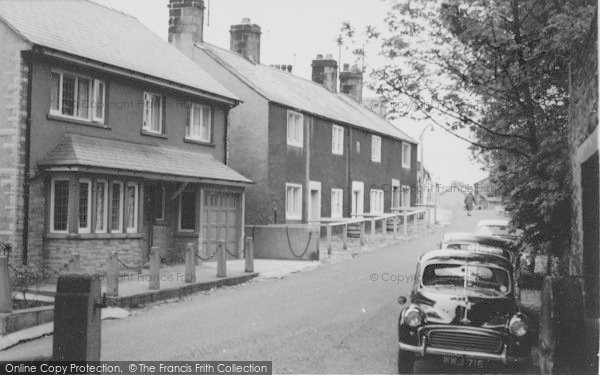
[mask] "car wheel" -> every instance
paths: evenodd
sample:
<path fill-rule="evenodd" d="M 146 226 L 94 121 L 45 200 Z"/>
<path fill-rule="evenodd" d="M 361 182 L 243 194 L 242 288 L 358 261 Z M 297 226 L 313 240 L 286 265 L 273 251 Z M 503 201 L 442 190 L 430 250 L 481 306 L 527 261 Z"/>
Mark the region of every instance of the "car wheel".
<path fill-rule="evenodd" d="M 399 349 L 398 352 L 398 371 L 400 374 L 413 373 L 413 366 L 416 358 L 414 353 L 406 351 Z"/>

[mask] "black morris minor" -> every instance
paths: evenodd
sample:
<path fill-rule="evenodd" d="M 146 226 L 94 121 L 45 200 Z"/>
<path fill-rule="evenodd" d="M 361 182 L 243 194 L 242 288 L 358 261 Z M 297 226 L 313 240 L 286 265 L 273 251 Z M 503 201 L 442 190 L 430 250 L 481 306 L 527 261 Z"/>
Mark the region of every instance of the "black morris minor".
<path fill-rule="evenodd" d="M 532 341 L 527 318 L 521 311 L 515 298 L 512 266 L 509 261 L 498 255 L 462 250 L 436 250 L 424 254 L 419 261 L 409 304 L 404 296 L 398 300 L 403 305 L 399 318 L 398 332 L 399 338 L 398 367 L 400 373 L 411 372 L 416 358 L 436 357 L 451 361 L 480 363 L 493 362 L 509 365 L 519 365 L 529 360 Z"/>

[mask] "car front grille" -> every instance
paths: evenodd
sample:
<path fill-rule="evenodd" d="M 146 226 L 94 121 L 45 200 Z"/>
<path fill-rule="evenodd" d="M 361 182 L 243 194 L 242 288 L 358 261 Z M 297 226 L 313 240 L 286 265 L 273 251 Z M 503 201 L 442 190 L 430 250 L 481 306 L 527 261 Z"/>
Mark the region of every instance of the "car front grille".
<path fill-rule="evenodd" d="M 428 346 L 443 349 L 448 349 L 468 351 L 476 351 L 494 354 L 498 354 L 502 349 L 502 340 L 501 336 L 497 335 L 481 334 L 473 332 L 434 330 L 428 334 Z"/>

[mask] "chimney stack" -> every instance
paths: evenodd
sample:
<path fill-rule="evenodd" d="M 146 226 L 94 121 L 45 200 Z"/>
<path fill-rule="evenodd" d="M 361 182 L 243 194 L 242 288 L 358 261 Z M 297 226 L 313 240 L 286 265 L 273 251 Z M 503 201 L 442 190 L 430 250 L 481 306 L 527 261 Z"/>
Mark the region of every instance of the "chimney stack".
<path fill-rule="evenodd" d="M 317 54 L 316 59 L 312 61 L 312 81 L 313 81 L 322 85 L 331 92 L 336 94 L 337 90 L 338 66 L 337 61 L 336 61 L 331 54 L 327 54 L 324 59 L 322 54 Z"/>
<path fill-rule="evenodd" d="M 260 46 L 261 30 L 260 26 L 251 23 L 249 18 L 243 18 L 240 25 L 231 25 L 230 30 L 230 50 L 240 54 L 253 63 L 260 64 Z"/>
<path fill-rule="evenodd" d="M 348 95 L 361 104 L 362 100 L 363 78 L 363 74 L 361 70 L 355 65 L 350 69 L 349 64 L 344 64 L 344 68 L 340 75 L 340 91 Z"/>
<path fill-rule="evenodd" d="M 194 45 L 203 42 L 203 30 L 204 4 L 203 0 L 170 0 L 168 5 L 169 9 L 169 18 L 168 41 L 189 57 L 193 57 Z"/>

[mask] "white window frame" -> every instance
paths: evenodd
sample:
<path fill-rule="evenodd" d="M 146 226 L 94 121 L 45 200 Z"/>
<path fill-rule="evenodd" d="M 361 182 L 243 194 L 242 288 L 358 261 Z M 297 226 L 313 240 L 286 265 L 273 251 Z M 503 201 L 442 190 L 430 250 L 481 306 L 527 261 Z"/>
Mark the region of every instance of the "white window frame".
<path fill-rule="evenodd" d="M 212 108 L 207 105 L 196 103 L 192 103 L 190 106 L 189 118 L 189 122 L 186 127 L 186 134 L 185 138 L 191 140 L 210 143 L 212 139 Z M 200 107 L 201 111 L 208 111 L 208 124 L 206 124 L 208 130 L 208 134 L 207 138 L 202 138 L 202 124 L 200 124 L 200 134 L 193 134 L 192 129 L 194 122 L 194 107 Z M 201 121 L 203 117 L 201 114 Z"/>
<path fill-rule="evenodd" d="M 370 213 L 373 214 L 382 214 L 384 211 L 384 191 L 381 189 L 371 189 L 370 192 Z"/>
<path fill-rule="evenodd" d="M 391 209 L 397 209 L 402 206 L 401 205 L 402 197 L 402 193 L 400 184 L 400 180 L 396 179 L 392 179 L 391 182 L 392 189 L 391 190 L 391 199 L 390 203 L 391 205 Z M 395 205 L 394 207 L 395 194 L 398 194 L 398 198 L 396 207 Z"/>
<path fill-rule="evenodd" d="M 286 123 L 287 121 L 286 132 L 287 144 L 291 146 L 303 148 L 304 122 L 303 114 L 301 113 L 289 110 L 287 112 Z M 290 117 L 295 118 L 294 123 L 290 122 Z"/>
<path fill-rule="evenodd" d="M 50 227 L 49 229 L 50 233 L 59 233 L 61 234 L 68 233 L 69 227 L 69 209 L 70 197 L 69 199 L 70 194 L 68 194 L 67 203 L 67 224 L 65 230 L 54 230 L 54 222 L 55 200 L 55 182 L 63 182 L 65 181 L 69 183 L 71 181 L 67 178 L 52 178 L 51 181 L 50 204 Z M 69 185 L 69 192 L 71 187 Z"/>
<path fill-rule="evenodd" d="M 107 179 L 97 179 L 94 184 L 96 193 L 96 198 L 94 202 L 93 201 L 94 207 L 94 215 L 96 218 L 94 229 L 94 233 L 108 233 L 108 213 L 109 185 Z M 104 230 L 98 230 L 97 225 L 98 221 L 97 220 L 97 198 L 99 190 L 97 189 L 99 183 L 103 183 L 105 187 L 104 190 L 104 202 L 102 222 Z"/>
<path fill-rule="evenodd" d="M 80 195 L 77 204 L 78 210 L 77 208 L 78 229 L 78 233 L 91 233 L 91 226 L 92 216 L 91 218 L 92 210 L 92 204 L 95 204 L 92 201 L 92 180 L 88 178 L 81 178 L 78 182 L 78 186 L 79 194 L 82 194 L 80 188 L 81 184 L 87 184 L 88 188 L 87 195 L 87 202 L 88 200 L 87 209 L 87 226 L 82 228 L 79 218 L 81 206 L 80 200 L 82 199 Z"/>
<path fill-rule="evenodd" d="M 123 233 L 124 205 L 124 198 L 125 194 L 123 182 L 119 181 L 110 181 L 110 192 L 109 197 L 110 201 L 109 205 L 110 209 L 111 220 L 111 224 L 110 233 Z M 113 189 L 114 185 L 120 185 L 119 206 L 119 210 L 118 214 L 119 222 L 119 226 L 117 229 L 113 229 L 113 224 L 112 220 L 113 212 L 113 208 L 112 204 L 113 200 Z"/>
<path fill-rule="evenodd" d="M 140 188 L 138 183 L 133 182 L 129 182 L 127 185 L 127 189 L 125 192 L 128 198 L 127 200 L 128 206 L 127 208 L 129 209 L 129 205 L 131 204 L 129 197 L 129 187 L 135 187 L 134 212 L 134 226 L 131 226 L 131 222 L 127 219 L 127 224 L 126 233 L 137 233 L 139 224 L 139 197 L 140 193 L 139 190 Z M 129 219 L 129 214 L 127 218 Z M 127 212 L 128 215 L 128 210 Z"/>
<path fill-rule="evenodd" d="M 49 113 L 53 116 L 76 120 L 80 121 L 91 122 L 102 124 L 104 123 L 105 112 L 106 84 L 104 80 L 94 79 L 92 77 L 58 69 L 51 69 L 51 74 L 59 74 L 58 99 L 58 109 L 51 108 L 53 103 L 50 104 L 50 109 Z M 75 77 L 73 115 L 65 114 L 62 113 L 63 107 L 63 83 L 65 74 Z M 88 106 L 88 117 L 83 117 L 77 116 L 78 109 L 78 99 L 79 79 L 84 79 L 89 81 L 88 96 L 89 101 Z M 100 101 L 102 104 L 102 117 L 96 116 L 96 106 Z M 98 92 L 97 88 L 101 83 L 103 86 L 102 98 L 98 99 Z"/>
<path fill-rule="evenodd" d="M 143 119 L 142 130 L 145 132 L 155 134 L 163 134 L 163 97 L 160 93 L 145 91 L 143 94 Z M 155 97 L 159 98 L 159 113 L 158 117 L 159 121 L 159 130 L 153 130 L 150 122 L 152 118 L 152 100 L 147 100 Z"/>
<path fill-rule="evenodd" d="M 411 145 L 408 143 L 402 142 L 402 167 L 405 168 L 410 168 L 411 166 Z M 405 157 L 406 151 L 407 150 L 408 150 L 407 157 Z"/>
<path fill-rule="evenodd" d="M 376 135 L 372 135 L 371 138 L 371 158 L 372 162 L 380 163 L 381 161 L 381 137 Z"/>
<path fill-rule="evenodd" d="M 302 186 L 301 184 L 289 183 L 285 183 L 285 206 L 286 220 L 302 220 L 303 193 Z M 298 194 L 294 197 L 295 201 L 293 204 L 294 211 L 289 211 L 288 208 L 289 207 L 288 202 L 288 189 L 298 189 Z"/>
<path fill-rule="evenodd" d="M 184 192 L 187 193 L 192 193 L 196 194 L 195 199 L 196 204 L 194 208 L 194 214 L 195 216 L 197 206 L 200 202 L 199 203 L 199 198 L 196 190 L 188 191 L 187 192 L 184 188 L 180 193 L 178 197 L 178 223 L 177 228 L 179 232 L 194 233 L 198 227 L 199 224 L 197 218 L 195 218 L 194 223 L 194 228 L 192 229 L 184 229 L 181 227 L 182 203 L 182 197 Z"/>
<path fill-rule="evenodd" d="M 343 126 L 335 125 L 336 124 L 332 125 L 332 154 L 339 155 L 343 155 L 344 143 L 344 130 Z"/>
<path fill-rule="evenodd" d="M 339 218 L 343 217 L 343 189 L 339 189 L 333 188 L 331 190 L 331 218 Z"/>
<path fill-rule="evenodd" d="M 411 190 L 410 186 L 406 185 L 402 185 L 401 188 L 401 206 L 404 207 L 410 207 L 411 205 L 410 198 L 411 200 Z M 408 193 L 408 202 L 405 202 L 405 195 L 407 191 Z"/>

